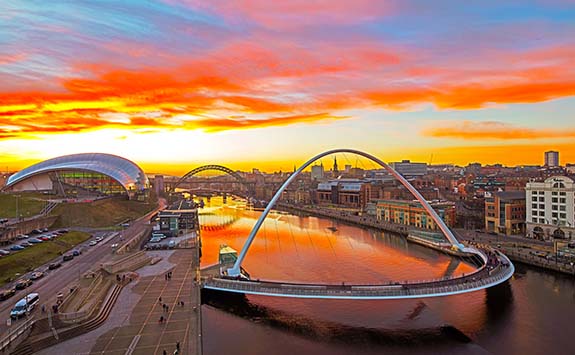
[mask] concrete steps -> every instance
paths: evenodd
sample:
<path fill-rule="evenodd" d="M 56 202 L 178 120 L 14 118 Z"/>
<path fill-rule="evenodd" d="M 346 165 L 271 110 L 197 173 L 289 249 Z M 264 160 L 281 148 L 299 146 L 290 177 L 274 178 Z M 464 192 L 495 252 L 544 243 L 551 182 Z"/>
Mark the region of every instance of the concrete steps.
<path fill-rule="evenodd" d="M 41 350 L 75 337 L 89 332 L 97 328 L 105 322 L 110 314 L 113 307 L 119 296 L 122 289 L 122 285 L 115 285 L 110 295 L 96 316 L 74 326 L 58 331 L 58 338 L 56 338 L 51 334 L 38 339 L 28 339 L 23 342 L 13 351 L 9 354 L 16 355 L 31 355 Z"/>

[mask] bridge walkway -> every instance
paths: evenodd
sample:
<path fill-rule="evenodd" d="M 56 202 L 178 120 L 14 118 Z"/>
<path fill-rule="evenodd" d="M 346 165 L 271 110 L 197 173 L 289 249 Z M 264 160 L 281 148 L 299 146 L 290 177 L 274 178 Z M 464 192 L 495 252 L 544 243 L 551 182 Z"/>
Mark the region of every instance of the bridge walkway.
<path fill-rule="evenodd" d="M 510 278 L 514 271 L 514 267 L 503 254 L 498 253 L 488 259 L 488 263 L 477 271 L 468 275 L 454 278 L 448 277 L 442 279 L 419 282 L 392 282 L 380 285 L 320 284 L 305 284 L 262 281 L 229 279 L 211 276 L 207 276 L 202 279 L 202 287 L 222 291 L 285 297 L 312 298 L 359 299 L 396 299 L 429 297 L 450 295 L 478 290 L 496 285 Z M 210 272 L 214 272 L 213 265 Z"/>

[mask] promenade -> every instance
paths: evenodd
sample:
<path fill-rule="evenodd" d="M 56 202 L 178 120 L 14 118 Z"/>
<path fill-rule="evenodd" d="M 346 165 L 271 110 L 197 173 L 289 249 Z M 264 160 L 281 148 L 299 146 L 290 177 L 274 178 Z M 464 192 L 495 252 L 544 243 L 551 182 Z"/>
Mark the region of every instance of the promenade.
<path fill-rule="evenodd" d="M 140 355 L 173 353 L 179 345 L 179 354 L 201 354 L 201 321 L 200 290 L 194 279 L 197 275 L 198 260 L 197 249 L 186 249 L 154 251 L 147 252 L 156 258 L 163 258 L 157 264 L 145 266 L 136 271 L 140 276 L 122 291 L 107 320 L 99 328 L 41 351 L 38 355 L 64 354 L 121 355 L 127 354 Z"/>

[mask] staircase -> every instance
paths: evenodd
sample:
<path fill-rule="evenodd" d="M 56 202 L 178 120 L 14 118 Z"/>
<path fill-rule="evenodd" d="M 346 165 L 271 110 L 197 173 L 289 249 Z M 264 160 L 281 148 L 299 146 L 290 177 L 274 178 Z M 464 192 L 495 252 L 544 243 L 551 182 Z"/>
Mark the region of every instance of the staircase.
<path fill-rule="evenodd" d="M 59 204 L 56 202 L 50 202 L 45 205 L 45 206 L 40 212 L 39 214 L 42 215 L 47 215 Z"/>
<path fill-rule="evenodd" d="M 122 285 L 115 285 L 106 301 L 101 308 L 97 315 L 71 327 L 60 330 L 57 334 L 58 338 L 51 334 L 40 338 L 30 338 L 21 343 L 15 350 L 10 353 L 12 355 L 31 355 L 43 349 L 47 348 L 56 344 L 78 336 L 89 332 L 97 328 L 105 322 L 110 314 L 112 309 L 122 290 Z"/>

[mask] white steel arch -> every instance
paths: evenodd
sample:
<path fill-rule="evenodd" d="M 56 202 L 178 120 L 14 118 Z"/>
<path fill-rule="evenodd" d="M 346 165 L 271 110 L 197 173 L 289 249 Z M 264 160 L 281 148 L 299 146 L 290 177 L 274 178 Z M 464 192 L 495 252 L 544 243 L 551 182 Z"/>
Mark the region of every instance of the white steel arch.
<path fill-rule="evenodd" d="M 387 164 L 373 155 L 354 149 L 341 148 L 331 150 L 318 154 L 309 160 L 295 171 L 281 186 L 275 194 L 257 221 L 249 235 L 233 267 L 227 270 L 229 276 L 240 276 L 241 265 L 253 241 L 263 222 L 282 194 L 289 184 L 304 170 L 315 161 L 329 155 L 339 153 L 348 153 L 362 156 L 378 164 L 386 170 L 404 185 L 421 204 L 429 214 L 452 245 L 462 251 L 466 248 L 456 238 L 444 222 L 423 197 L 405 178 Z"/>

